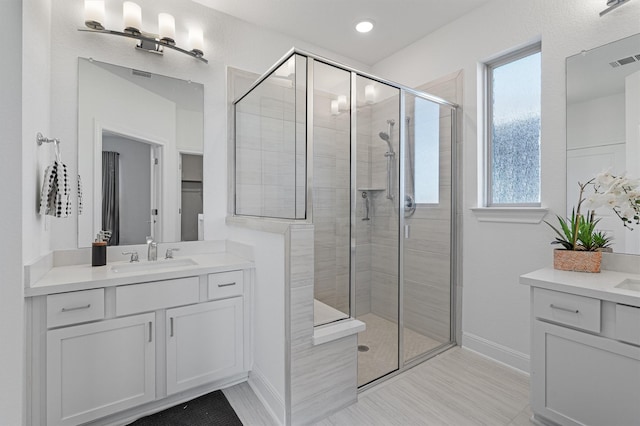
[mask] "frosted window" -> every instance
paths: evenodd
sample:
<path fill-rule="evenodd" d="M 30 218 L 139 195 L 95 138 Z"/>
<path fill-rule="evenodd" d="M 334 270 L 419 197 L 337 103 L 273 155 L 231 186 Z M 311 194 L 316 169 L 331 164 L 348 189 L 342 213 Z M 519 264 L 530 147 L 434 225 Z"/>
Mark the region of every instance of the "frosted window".
<path fill-rule="evenodd" d="M 423 99 L 416 98 L 415 101 L 415 175 L 415 199 L 416 203 L 424 203 L 435 204 L 439 203 L 439 109 L 439 105 Z M 409 149 L 413 148 L 409 145 Z"/>
<path fill-rule="evenodd" d="M 488 102 L 489 118 L 489 193 L 488 205 L 540 205 L 540 128 L 541 56 L 538 47 L 534 52 L 510 61 L 503 60 L 499 65 L 488 65 L 488 85 L 490 89 Z"/>

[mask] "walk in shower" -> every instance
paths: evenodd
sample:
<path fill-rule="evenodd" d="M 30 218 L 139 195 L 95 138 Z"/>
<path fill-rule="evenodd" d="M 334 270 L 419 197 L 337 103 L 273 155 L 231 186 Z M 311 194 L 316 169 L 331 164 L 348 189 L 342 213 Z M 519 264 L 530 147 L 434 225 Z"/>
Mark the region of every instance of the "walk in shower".
<path fill-rule="evenodd" d="M 358 336 L 358 386 L 362 387 L 428 358 L 454 343 L 455 230 L 454 225 L 455 153 L 456 105 L 434 96 L 377 78 L 306 52 L 293 50 L 274 66 L 234 103 L 235 127 L 235 215 L 268 217 L 314 224 L 314 326 L 319 327 L 353 317 L 366 323 L 366 330 Z"/>

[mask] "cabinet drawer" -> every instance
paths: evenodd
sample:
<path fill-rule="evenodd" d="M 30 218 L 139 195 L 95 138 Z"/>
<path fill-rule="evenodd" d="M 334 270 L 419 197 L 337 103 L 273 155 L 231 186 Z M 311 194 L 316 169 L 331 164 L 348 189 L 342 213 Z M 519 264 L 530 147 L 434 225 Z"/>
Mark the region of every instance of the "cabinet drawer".
<path fill-rule="evenodd" d="M 94 289 L 92 290 L 80 291 L 57 294 L 47 296 L 47 327 L 49 328 L 78 323 L 104 319 L 104 289 Z"/>
<path fill-rule="evenodd" d="M 544 289 L 538 288 L 534 288 L 534 316 L 538 318 L 547 320 L 594 332 L 599 333 L 601 329 L 601 301 L 597 299 Z"/>
<path fill-rule="evenodd" d="M 208 275 L 208 296 L 209 300 L 218 299 L 241 295 L 243 294 L 243 271 L 238 270 L 236 271 L 232 271 Z"/>
<path fill-rule="evenodd" d="M 624 305 L 616 304 L 616 315 L 615 338 L 619 340 L 635 344 L 640 346 L 640 308 Z"/>
<path fill-rule="evenodd" d="M 177 279 L 122 286 L 116 287 L 116 315 L 119 316 L 135 313 L 145 312 L 172 307 L 196 303 L 199 301 L 199 277 L 189 277 Z"/>

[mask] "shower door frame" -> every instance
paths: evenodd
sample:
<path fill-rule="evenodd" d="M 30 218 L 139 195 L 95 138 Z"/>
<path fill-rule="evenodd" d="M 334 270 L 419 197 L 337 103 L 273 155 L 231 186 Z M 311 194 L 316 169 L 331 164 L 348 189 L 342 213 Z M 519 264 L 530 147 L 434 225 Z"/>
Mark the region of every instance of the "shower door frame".
<path fill-rule="evenodd" d="M 399 90 L 399 170 L 397 174 L 400 187 L 396 205 L 399 217 L 398 244 L 398 368 L 368 383 L 358 387 L 358 392 L 364 391 L 405 371 L 457 345 L 457 332 L 458 328 L 457 313 L 458 300 L 457 287 L 459 270 L 458 259 L 457 205 L 458 167 L 458 105 L 433 95 L 389 81 L 317 55 L 293 47 L 273 68 L 274 70 L 296 53 L 307 59 L 307 162 L 307 221 L 312 223 L 313 215 L 313 91 L 314 65 L 316 61 L 350 72 L 350 170 L 350 265 L 349 316 L 355 319 L 356 307 L 356 241 L 354 237 L 353 226 L 356 222 L 357 186 L 356 182 L 357 172 L 357 88 L 356 81 L 357 75 Z M 404 358 L 404 231 L 406 223 L 404 213 L 405 185 L 405 155 L 407 130 L 405 105 L 406 93 L 451 109 L 451 154 L 450 273 L 450 305 L 449 310 L 450 340 L 433 349 L 407 361 Z"/>
<path fill-rule="evenodd" d="M 398 368 L 385 374 L 370 382 L 358 387 L 358 391 L 362 392 L 407 370 L 457 345 L 458 324 L 457 317 L 457 287 L 459 267 L 458 263 L 457 204 L 456 190 L 458 183 L 457 151 L 458 145 L 457 124 L 459 105 L 420 91 L 349 68 L 329 60 L 329 64 L 349 70 L 351 74 L 351 141 L 351 229 L 356 222 L 356 206 L 358 190 L 356 184 L 357 168 L 357 108 L 356 79 L 358 75 L 373 81 L 390 86 L 399 90 L 399 165 L 398 170 L 399 190 L 396 207 L 398 212 L 398 317 Z M 408 132 L 406 120 L 406 93 L 451 109 L 451 167 L 450 260 L 450 291 L 449 326 L 450 340 L 437 347 L 405 362 L 404 342 L 404 247 L 406 218 L 404 214 L 405 186 L 405 152 Z M 352 236 L 351 241 L 350 277 L 350 311 L 354 319 L 356 301 L 356 241 Z"/>
<path fill-rule="evenodd" d="M 350 163 L 350 265 L 349 316 L 355 319 L 356 269 L 355 249 L 356 243 L 352 227 L 356 220 L 357 189 L 356 185 L 357 159 L 357 110 L 356 81 L 357 75 L 399 90 L 399 115 L 400 119 L 399 138 L 399 165 L 398 169 L 399 189 L 396 206 L 399 216 L 398 245 L 398 368 L 358 388 L 359 393 L 399 374 L 456 345 L 459 333 L 458 310 L 459 305 L 457 287 L 460 271 L 459 260 L 458 209 L 458 118 L 459 106 L 441 98 L 364 72 L 324 57 L 293 47 L 247 89 L 244 95 L 234 101 L 234 105 L 271 75 L 277 69 L 294 55 L 299 55 L 305 58 L 307 67 L 306 84 L 306 202 L 305 219 L 284 219 L 282 220 L 313 224 L 313 174 L 314 77 L 314 66 L 316 61 L 350 72 L 350 145 L 351 158 Z M 404 215 L 405 179 L 405 155 L 407 127 L 405 119 L 405 107 L 406 93 L 451 109 L 451 154 L 450 275 L 450 340 L 435 348 L 408 361 L 404 361 L 404 300 L 404 231 L 406 223 Z"/>

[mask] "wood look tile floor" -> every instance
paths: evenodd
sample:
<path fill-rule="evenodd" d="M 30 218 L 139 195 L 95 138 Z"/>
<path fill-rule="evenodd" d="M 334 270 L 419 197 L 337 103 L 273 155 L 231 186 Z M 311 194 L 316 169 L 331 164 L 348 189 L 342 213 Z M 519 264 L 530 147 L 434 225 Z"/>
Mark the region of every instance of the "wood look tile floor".
<path fill-rule="evenodd" d="M 423 425 L 462 426 L 470 425 L 513 426 L 530 426 L 529 387 L 529 376 L 463 348 L 455 347 L 399 375 L 360 394 L 356 403 L 319 422 L 316 426 L 419 426 Z M 226 396 L 242 421 L 246 426 L 261 425 L 270 426 L 276 424 L 266 411 L 248 385 L 244 383 L 224 390 Z"/>

